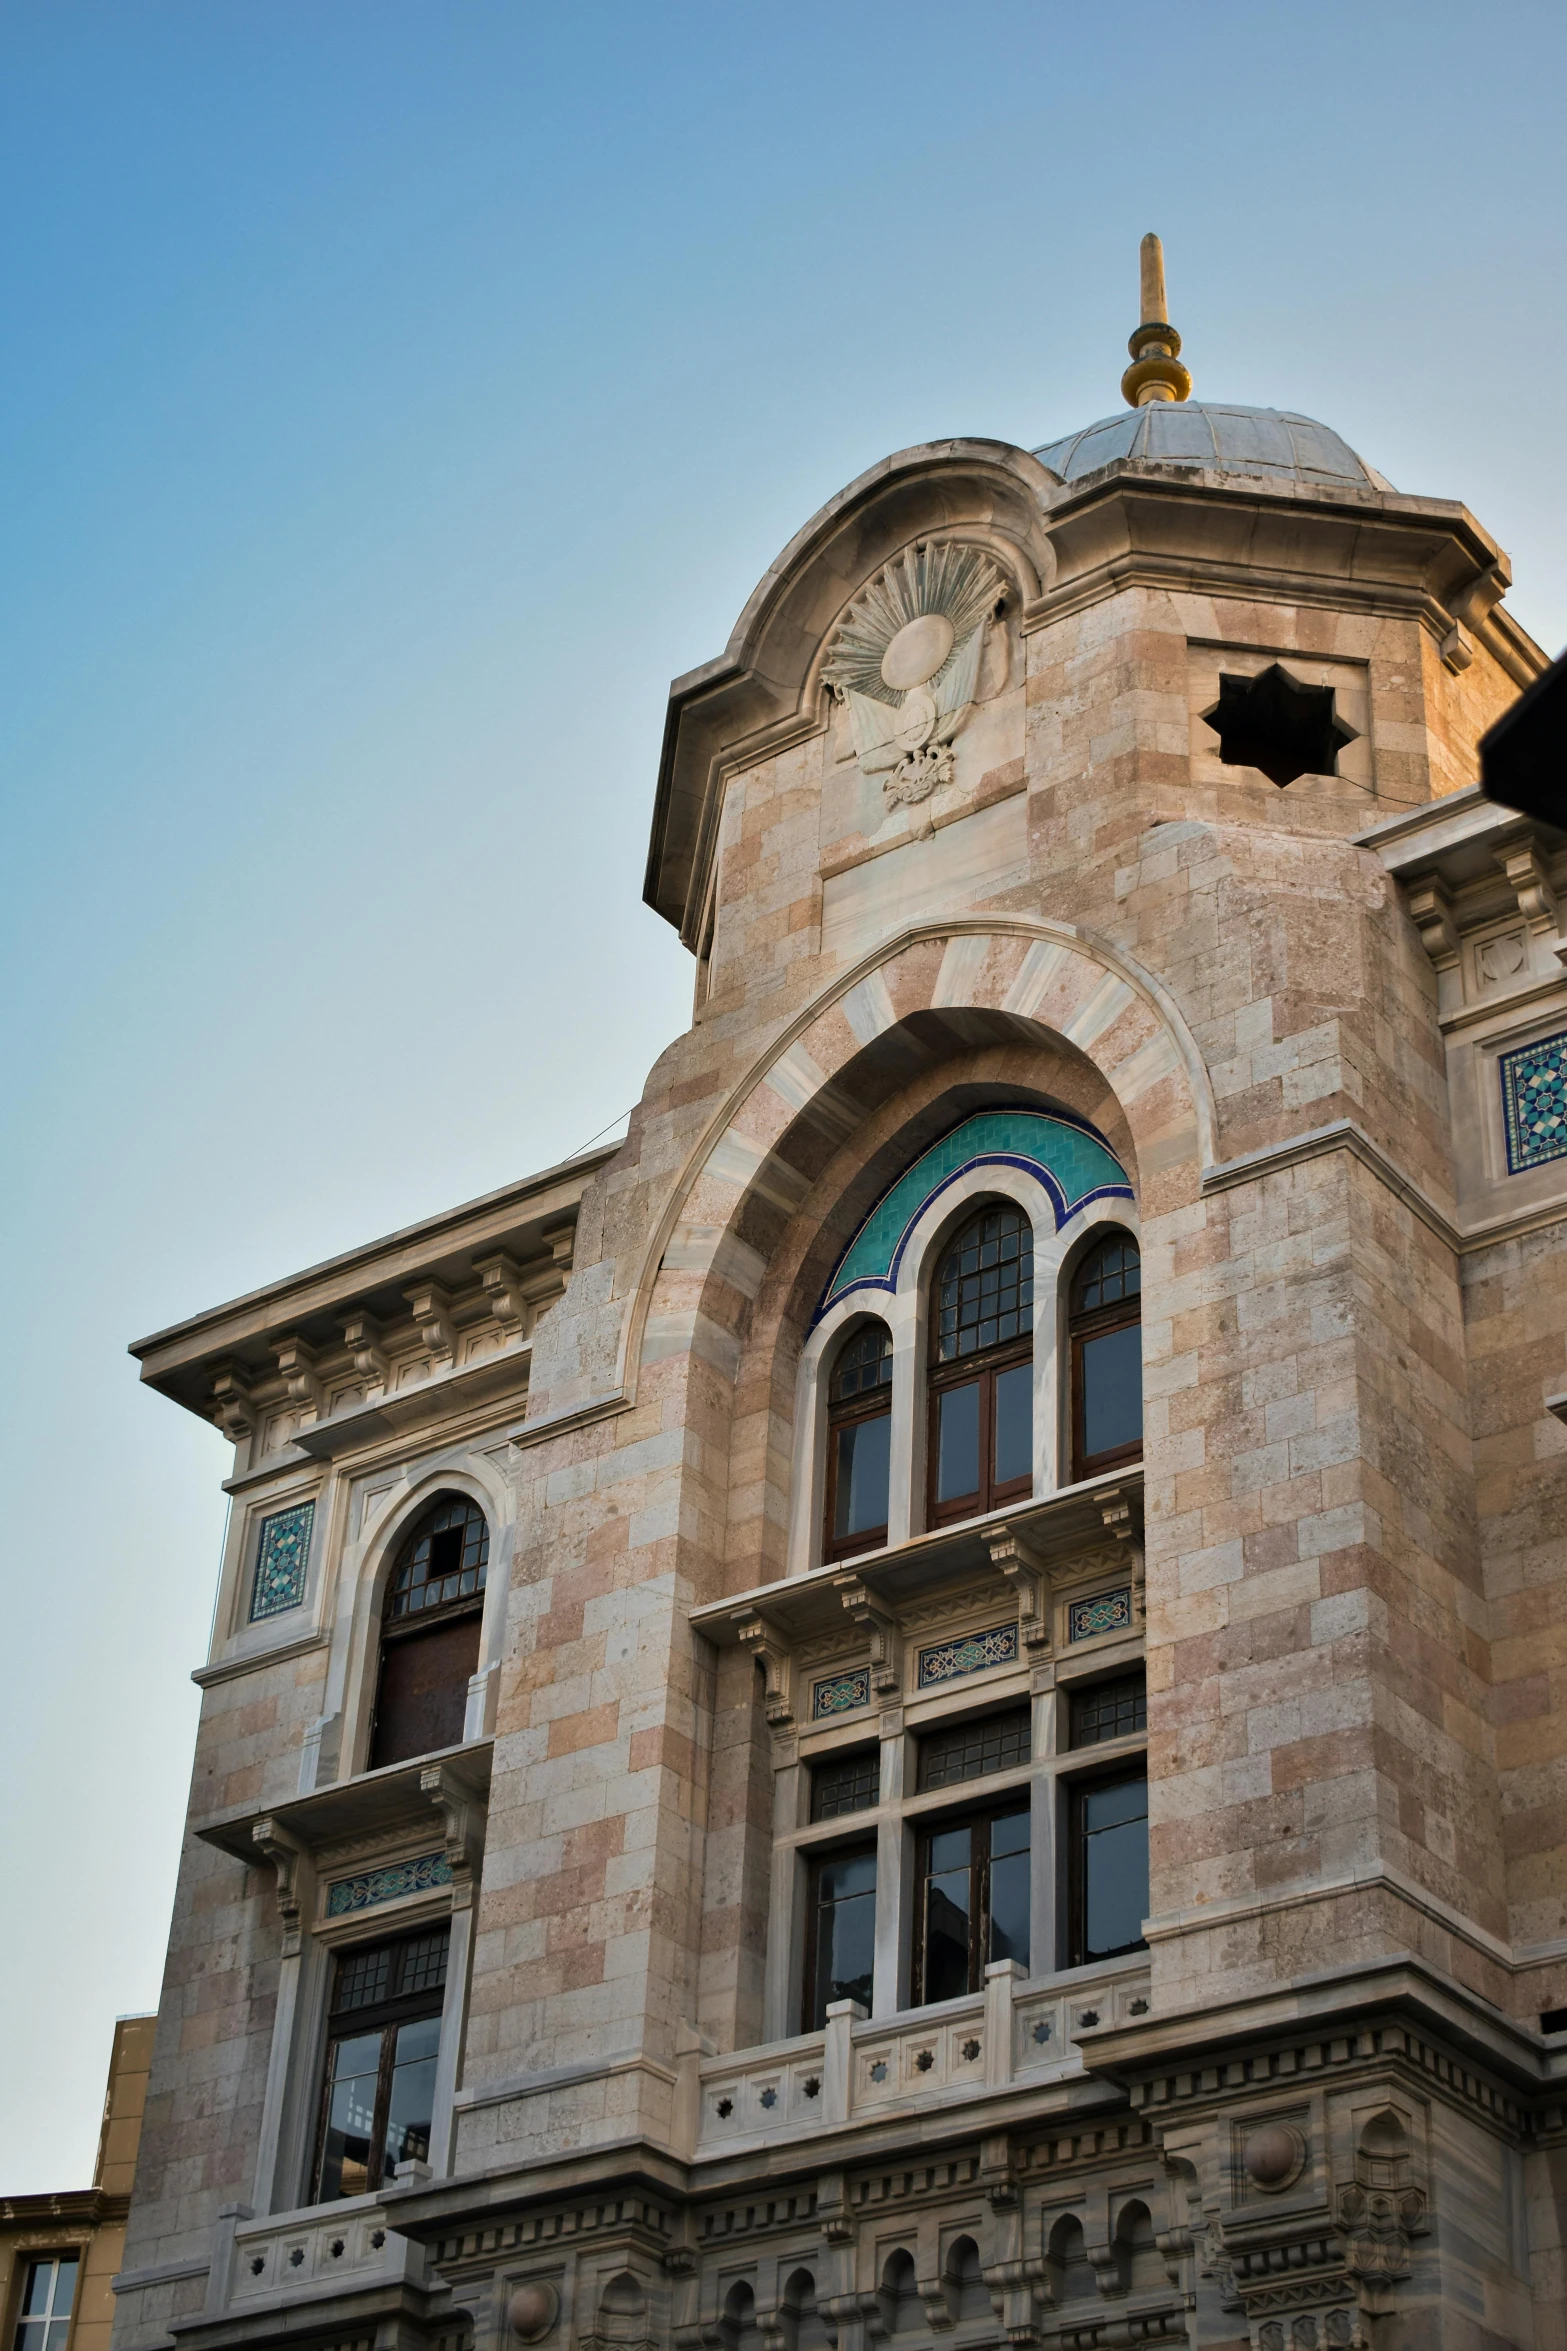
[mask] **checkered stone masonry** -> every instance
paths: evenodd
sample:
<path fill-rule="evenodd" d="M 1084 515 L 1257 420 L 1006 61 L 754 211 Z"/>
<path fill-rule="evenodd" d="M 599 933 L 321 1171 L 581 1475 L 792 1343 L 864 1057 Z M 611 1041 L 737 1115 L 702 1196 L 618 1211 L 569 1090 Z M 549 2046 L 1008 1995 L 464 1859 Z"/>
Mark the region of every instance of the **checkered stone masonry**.
<path fill-rule="evenodd" d="M 1562 1032 L 1502 1055 L 1499 1064 L 1509 1173 L 1518 1173 L 1567 1154 L 1567 1032 Z"/>
<path fill-rule="evenodd" d="M 307 1501 L 261 1521 L 249 1617 L 253 1623 L 298 1606 L 304 1597 L 315 1502 Z"/>
<path fill-rule="evenodd" d="M 1018 1654 L 1018 1636 L 1016 1624 L 994 1628 L 981 1634 L 963 1637 L 919 1652 L 918 1685 L 921 1689 L 944 1684 L 952 1680 L 987 1668 L 1016 1662 Z"/>

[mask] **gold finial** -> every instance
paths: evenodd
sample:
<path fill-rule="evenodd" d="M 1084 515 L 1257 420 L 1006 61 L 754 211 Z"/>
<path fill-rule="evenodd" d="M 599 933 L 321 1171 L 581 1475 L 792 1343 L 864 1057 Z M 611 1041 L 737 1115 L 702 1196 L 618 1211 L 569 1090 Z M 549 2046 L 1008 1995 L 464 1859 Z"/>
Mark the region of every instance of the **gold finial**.
<path fill-rule="evenodd" d="M 1168 322 L 1162 243 L 1157 235 L 1150 232 L 1143 237 L 1140 249 L 1141 323 L 1128 342 L 1133 363 L 1124 373 L 1121 387 L 1126 401 L 1135 408 L 1155 401 L 1185 401 L 1192 393 L 1192 376 L 1179 359 L 1182 338 Z"/>

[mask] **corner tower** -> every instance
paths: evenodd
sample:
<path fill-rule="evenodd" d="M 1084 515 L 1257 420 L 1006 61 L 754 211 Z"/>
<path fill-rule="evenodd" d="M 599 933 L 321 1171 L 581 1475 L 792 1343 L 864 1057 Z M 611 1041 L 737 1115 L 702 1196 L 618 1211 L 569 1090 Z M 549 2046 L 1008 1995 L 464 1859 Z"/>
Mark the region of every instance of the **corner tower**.
<path fill-rule="evenodd" d="M 1567 2023 L 1561 1707 L 1542 1664 L 1562 1635 L 1567 1148 L 1562 838 L 1486 807 L 1473 786 L 1477 738 L 1544 663 L 1503 607 L 1507 559 L 1461 504 L 1401 494 L 1320 423 L 1192 399 L 1151 240 L 1123 413 L 1035 449 L 957 438 L 890 457 L 821 509 L 759 583 L 723 655 L 672 688 L 645 889 L 697 958 L 694 1022 L 656 1065 L 624 1145 L 146 1344 L 146 1376 L 231 1429 L 244 1449 L 134 2236 L 123 2345 L 336 2342 L 349 2325 L 458 2345 L 868 2346 L 888 2332 L 985 2344 L 1403 2345 L 1535 2344 L 1562 2294 L 1557 2023 Z M 380 1762 L 396 1610 L 417 1589 L 469 1642 L 443 1745 Z M 378 1952 L 364 2154 L 335 2106 Z M 194 1971 L 228 2022 L 216 2082 L 184 2038 Z M 400 2019 L 426 2034 L 429 2072 L 390 2147 Z M 206 2283 L 177 2323 L 166 2264 Z M 201 2180 L 180 2152 L 200 2117 Z"/>

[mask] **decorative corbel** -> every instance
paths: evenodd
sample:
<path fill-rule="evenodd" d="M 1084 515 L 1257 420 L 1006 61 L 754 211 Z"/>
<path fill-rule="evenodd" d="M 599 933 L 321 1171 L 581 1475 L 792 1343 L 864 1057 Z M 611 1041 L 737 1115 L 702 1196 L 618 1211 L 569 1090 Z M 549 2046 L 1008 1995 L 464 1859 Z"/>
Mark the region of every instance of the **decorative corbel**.
<path fill-rule="evenodd" d="M 378 1319 L 366 1309 L 356 1308 L 341 1320 L 345 1341 L 351 1352 L 355 1370 L 363 1381 L 367 1399 L 384 1394 L 390 1379 L 389 1362 L 381 1345 L 382 1327 Z"/>
<path fill-rule="evenodd" d="M 520 1338 L 524 1334 L 528 1317 L 528 1304 L 519 1267 L 507 1252 L 499 1252 L 486 1259 L 475 1261 L 474 1269 L 481 1282 L 490 1313 L 506 1339 Z"/>
<path fill-rule="evenodd" d="M 302 1421 L 319 1415 L 324 1401 L 324 1391 L 315 1371 L 316 1350 L 297 1333 L 272 1344 L 272 1349 L 285 1382 L 288 1398 L 299 1410 Z"/>
<path fill-rule="evenodd" d="M 1417 929 L 1423 946 L 1434 968 L 1441 970 L 1455 967 L 1459 957 L 1459 936 L 1452 916 L 1450 893 L 1440 876 L 1432 874 L 1410 885 L 1406 900 L 1410 918 Z"/>
<path fill-rule="evenodd" d="M 1554 934 L 1561 928 L 1558 901 L 1550 880 L 1547 865 L 1534 838 L 1527 834 L 1520 834 L 1505 842 L 1495 851 L 1495 861 L 1504 873 L 1513 891 L 1520 912 L 1533 932 L 1540 935 Z"/>
<path fill-rule="evenodd" d="M 1019 1530 L 1005 1523 L 987 1532 L 986 1539 L 992 1563 L 1012 1586 L 1017 1595 L 1020 1641 L 1024 1648 L 1047 1656 L 1051 1647 L 1049 1581 L 1042 1559 Z"/>
<path fill-rule="evenodd" d="M 883 1702 L 896 1699 L 902 1692 L 902 1638 L 894 1621 L 878 1604 L 856 1575 L 848 1573 L 834 1577 L 834 1584 L 855 1626 L 868 1634 L 870 1646 L 870 1676 L 872 1687 Z"/>
<path fill-rule="evenodd" d="M 213 1379 L 211 1419 L 236 1446 L 248 1441 L 255 1430 L 255 1413 L 251 1393 L 244 1370 L 236 1362 L 228 1361 L 219 1367 Z"/>
<path fill-rule="evenodd" d="M 1512 578 L 1510 564 L 1505 554 L 1478 572 L 1448 607 L 1452 615 L 1452 625 L 1440 643 L 1442 660 L 1452 672 L 1461 673 L 1472 664 L 1475 650 L 1471 633 L 1480 630 L 1511 584 Z"/>
<path fill-rule="evenodd" d="M 283 1929 L 282 1957 L 297 1957 L 301 1951 L 304 1898 L 301 1874 L 308 1857 L 301 1843 L 270 1815 L 252 1824 L 251 1838 L 259 1855 L 271 1864 L 275 1876 L 277 1905 Z"/>
<path fill-rule="evenodd" d="M 752 1608 L 734 1620 L 740 1645 L 761 1666 L 764 1676 L 764 1714 L 770 1727 L 778 1731 L 793 1729 L 795 1721 L 793 1702 L 793 1657 L 770 1622 Z"/>
<path fill-rule="evenodd" d="M 450 1297 L 445 1287 L 432 1279 L 410 1288 L 404 1292 L 428 1355 L 428 1368 L 433 1373 L 450 1364 L 455 1358 L 455 1335 L 450 1318 Z"/>
<path fill-rule="evenodd" d="M 452 1874 L 454 1911 L 470 1907 L 483 1844 L 483 1812 L 477 1797 L 446 1765 L 431 1764 L 420 1771 L 420 1792 L 441 1814 L 444 1853 Z"/>

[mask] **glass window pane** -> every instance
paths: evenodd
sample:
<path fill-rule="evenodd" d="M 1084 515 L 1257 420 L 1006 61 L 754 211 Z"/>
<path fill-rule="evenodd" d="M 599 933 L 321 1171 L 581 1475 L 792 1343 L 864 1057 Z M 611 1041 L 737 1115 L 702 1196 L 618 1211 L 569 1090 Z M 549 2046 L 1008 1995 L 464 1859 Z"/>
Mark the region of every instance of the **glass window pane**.
<path fill-rule="evenodd" d="M 1032 1475 L 1032 1364 L 1018 1364 L 998 1374 L 995 1381 L 994 1476 L 997 1485 Z"/>
<path fill-rule="evenodd" d="M 70 2331 L 70 2320 L 68 2314 L 56 2318 L 48 2324 L 44 2351 L 64 2351 Z"/>
<path fill-rule="evenodd" d="M 333 2042 L 329 2058 L 329 2085 L 319 2193 L 321 2201 L 364 2193 L 369 2189 L 379 2068 L 383 2036 L 375 2032 Z"/>
<path fill-rule="evenodd" d="M 1149 1889 L 1145 1778 L 1087 1792 L 1083 1809 L 1083 1893 L 1084 1961 L 1091 1961 L 1135 1946 L 1141 1941 L 1143 1921 L 1147 1914 Z"/>
<path fill-rule="evenodd" d="M 928 1880 L 926 1894 L 926 1930 L 923 1996 L 926 2003 L 961 1996 L 969 1990 L 970 1910 L 970 1872 L 965 1868 L 934 1875 Z"/>
<path fill-rule="evenodd" d="M 385 2178 L 394 2166 L 407 2161 L 428 2159 L 440 2025 L 438 2016 L 403 2024 L 397 2031 L 385 2142 Z"/>
<path fill-rule="evenodd" d="M 24 2316 L 47 2315 L 51 2305 L 56 2265 L 53 2260 L 41 2260 L 30 2263 L 22 2305 L 22 2312 Z"/>
<path fill-rule="evenodd" d="M 863 1853 L 832 1857 L 819 1865 L 816 1931 L 814 2010 L 808 2030 L 824 2025 L 828 2004 L 851 1998 L 870 2008 L 874 1973 L 875 1898 L 875 1852 Z"/>
<path fill-rule="evenodd" d="M 944 1503 L 979 1492 L 979 1385 L 975 1382 L 940 1392 L 938 1399 L 938 1445 L 937 1500 Z"/>
<path fill-rule="evenodd" d="M 45 2338 L 47 2331 L 47 2322 L 40 2318 L 22 2320 L 15 2330 L 14 2351 L 46 2351 Z"/>
<path fill-rule="evenodd" d="M 1089 1458 L 1142 1440 L 1142 1377 L 1140 1324 L 1130 1324 L 1084 1341 L 1081 1348 L 1083 1451 Z"/>
<path fill-rule="evenodd" d="M 837 1429 L 834 1535 L 839 1539 L 886 1526 L 888 1514 L 891 1418 L 888 1413 Z"/>
<path fill-rule="evenodd" d="M 879 1800 L 879 1751 L 873 1748 L 816 1765 L 811 1772 L 812 1821 L 824 1821 L 874 1806 Z"/>
<path fill-rule="evenodd" d="M 55 2286 L 53 2302 L 53 2316 L 68 2318 L 74 2298 L 79 2264 L 77 2256 L 60 2258 L 55 2264 Z"/>
<path fill-rule="evenodd" d="M 1089 1686 L 1071 1693 L 1070 1720 L 1070 1744 L 1075 1749 L 1146 1730 L 1146 1688 L 1142 1672 Z"/>
<path fill-rule="evenodd" d="M 1029 1963 L 1030 1871 L 1030 1813 L 1025 1809 L 991 1822 L 990 1918 L 989 1959 L 996 1960 L 1011 1958 L 1026 1968 Z"/>
<path fill-rule="evenodd" d="M 923 1793 L 1024 1764 L 1029 1760 L 1031 1741 L 1031 1709 L 1025 1705 L 929 1734 L 919 1741 L 918 1786 Z"/>

